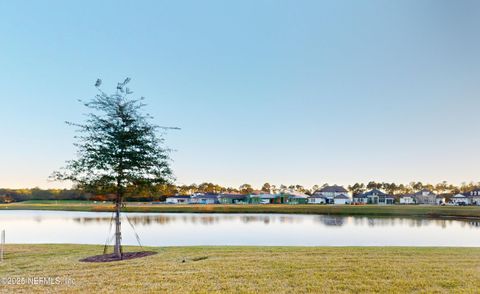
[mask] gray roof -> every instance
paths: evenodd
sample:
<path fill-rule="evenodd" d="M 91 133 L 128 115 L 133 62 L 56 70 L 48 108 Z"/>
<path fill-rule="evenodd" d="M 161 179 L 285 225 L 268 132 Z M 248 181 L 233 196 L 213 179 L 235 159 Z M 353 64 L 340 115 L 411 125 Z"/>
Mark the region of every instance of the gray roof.
<path fill-rule="evenodd" d="M 312 195 L 309 197 L 307 198 L 327 198 L 323 195 L 317 194 L 313 195 Z"/>
<path fill-rule="evenodd" d="M 376 195 L 381 196 L 387 196 L 387 194 L 377 189 L 373 189 L 369 191 L 364 193 L 363 195 L 368 196 Z"/>
<path fill-rule="evenodd" d="M 269 199 L 273 199 L 277 197 L 278 196 L 280 195 L 268 194 L 253 194 L 249 196 L 252 198 Z"/>
<path fill-rule="evenodd" d="M 238 194 L 221 194 L 217 197 L 219 198 L 234 199 L 243 199 L 248 198 L 248 195 Z"/>
<path fill-rule="evenodd" d="M 364 194 L 360 194 L 353 196 L 353 198 L 364 198 L 368 197 Z"/>
<path fill-rule="evenodd" d="M 414 196 L 423 196 L 421 195 L 425 192 L 428 192 L 428 195 L 437 195 L 435 194 L 431 191 L 427 189 L 422 189 L 422 190 L 416 193 L 414 193 Z"/>
<path fill-rule="evenodd" d="M 204 195 L 196 195 L 192 197 L 197 198 L 212 199 L 217 199 L 218 197 L 218 195 L 216 194 L 206 194 Z"/>
<path fill-rule="evenodd" d="M 189 199 L 192 197 L 189 195 L 175 195 L 173 196 L 168 196 L 167 198 L 183 199 Z"/>
<path fill-rule="evenodd" d="M 351 199 L 349 197 L 343 194 L 342 194 L 335 196 L 334 199 Z"/>
<path fill-rule="evenodd" d="M 327 192 L 344 193 L 348 193 L 348 190 L 341 186 L 334 185 L 332 186 L 327 186 L 315 192 Z"/>
<path fill-rule="evenodd" d="M 377 189 L 373 189 L 373 190 L 367 192 L 363 194 L 363 197 L 373 196 L 375 195 L 380 197 L 378 198 L 396 198 L 392 195 L 390 195 L 383 192 Z"/>
<path fill-rule="evenodd" d="M 480 196 L 480 189 L 474 189 L 465 193 L 463 193 L 463 195 L 468 197 L 475 196 Z"/>

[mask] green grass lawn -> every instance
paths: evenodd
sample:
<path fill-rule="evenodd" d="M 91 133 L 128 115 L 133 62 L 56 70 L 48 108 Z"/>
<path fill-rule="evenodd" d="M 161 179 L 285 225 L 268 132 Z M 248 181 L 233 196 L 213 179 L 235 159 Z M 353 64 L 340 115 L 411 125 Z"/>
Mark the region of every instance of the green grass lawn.
<path fill-rule="evenodd" d="M 315 214 L 348 215 L 373 216 L 399 216 L 422 217 L 469 217 L 480 218 L 480 206 L 464 206 L 466 207 L 454 206 L 394 205 L 383 206 L 373 205 L 356 206 L 348 205 L 319 205 L 315 204 L 303 205 L 290 205 L 286 204 L 274 205 L 255 205 L 251 204 L 247 205 L 171 205 L 144 203 L 127 203 L 127 207 L 123 211 L 132 212 L 172 212 L 211 213 L 272 213 Z M 83 211 L 112 211 L 114 206 L 110 203 L 99 203 L 75 201 L 71 202 L 67 201 L 47 201 L 33 202 L 32 201 L 8 204 L 0 204 L 0 210 L 5 209 L 10 210 L 14 209 L 33 210 L 60 210 Z"/>
<path fill-rule="evenodd" d="M 207 293 L 216 292 L 241 293 L 292 293 L 296 292 L 337 293 L 478 293 L 480 286 L 480 248 L 351 247 L 191 247 L 147 248 L 156 251 L 157 255 L 144 258 L 112 263 L 84 263 L 77 261 L 84 257 L 101 253 L 103 248 L 99 246 L 79 245 L 6 245 L 6 259 L 0 265 L 0 278 L 15 277 L 59 277 L 62 281 L 66 279 L 73 281 L 74 285 L 0 285 L 1 291 L 15 291 L 27 293 L 47 291 L 69 293 L 119 292 L 123 293 L 154 292 L 184 293 L 193 292 Z M 126 250 L 139 250 L 131 247 Z"/>

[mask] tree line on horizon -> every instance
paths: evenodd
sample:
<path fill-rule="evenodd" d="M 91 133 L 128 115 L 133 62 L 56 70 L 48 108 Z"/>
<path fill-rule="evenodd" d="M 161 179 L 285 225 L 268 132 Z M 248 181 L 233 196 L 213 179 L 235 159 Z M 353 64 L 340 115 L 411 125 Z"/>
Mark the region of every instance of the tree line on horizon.
<path fill-rule="evenodd" d="M 164 201 L 166 197 L 174 195 L 187 195 L 195 193 L 216 194 L 224 193 L 235 194 L 268 193 L 280 193 L 287 190 L 293 190 L 309 195 L 330 184 L 314 185 L 309 188 L 299 185 L 274 185 L 267 182 L 258 189 L 249 184 L 244 184 L 236 188 L 224 186 L 208 182 L 199 184 L 183 185 L 177 185 L 168 183 L 156 185 L 147 189 L 142 187 L 127 187 L 125 193 L 127 201 Z M 36 187 L 27 189 L 16 189 L 0 188 L 0 202 L 36 200 L 78 200 L 109 201 L 113 199 L 114 189 L 109 189 L 104 187 L 100 190 L 94 191 L 80 187 L 75 187 L 71 189 L 41 189 Z M 371 181 L 367 183 L 356 183 L 344 187 L 354 195 L 360 194 L 372 189 L 380 189 L 391 195 L 399 195 L 412 193 L 423 189 L 427 189 L 439 194 L 455 195 L 454 194 L 467 192 L 480 186 L 480 182 L 463 183 L 460 185 L 453 185 L 445 181 L 435 184 L 425 184 L 421 182 L 412 182 L 408 184 L 399 184 L 393 183 Z"/>

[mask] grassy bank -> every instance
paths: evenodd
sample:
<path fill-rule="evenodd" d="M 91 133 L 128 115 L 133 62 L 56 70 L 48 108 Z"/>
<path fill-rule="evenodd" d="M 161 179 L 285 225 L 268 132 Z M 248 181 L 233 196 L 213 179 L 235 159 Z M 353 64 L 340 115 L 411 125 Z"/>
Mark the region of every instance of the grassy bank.
<path fill-rule="evenodd" d="M 159 252 L 155 256 L 113 263 L 80 263 L 78 259 L 102 252 L 102 246 L 74 245 L 7 245 L 6 250 L 6 259 L 0 266 L 0 278 L 13 277 L 59 277 L 62 282 L 66 280 L 73 281 L 74 285 L 1 285 L 4 291 L 22 291 L 26 293 L 49 291 L 69 293 L 84 292 L 113 292 L 117 290 L 122 293 L 151 292 L 183 293 L 188 292 L 275 293 L 309 292 L 326 293 L 370 293 L 374 292 L 393 293 L 417 292 L 422 293 L 440 292 L 449 293 L 455 292 L 474 293 L 480 289 L 480 248 L 410 248 L 346 247 L 342 248 L 306 247 L 197 247 L 147 248 Z"/>
<path fill-rule="evenodd" d="M 465 217 L 480 218 L 480 206 L 470 206 L 466 207 L 454 206 L 432 206 L 412 205 L 408 206 L 396 205 L 383 206 L 373 205 L 358 206 L 344 205 L 164 205 L 145 203 L 127 203 L 127 207 L 123 211 L 132 212 L 173 212 L 182 213 L 186 212 L 195 213 L 267 213 L 320 214 L 343 215 L 374 216 L 398 216 L 421 217 Z M 114 205 L 108 204 L 87 202 L 53 201 L 48 201 L 32 202 L 31 201 L 18 203 L 8 204 L 0 204 L 0 210 L 57 210 L 80 211 L 112 211 Z"/>

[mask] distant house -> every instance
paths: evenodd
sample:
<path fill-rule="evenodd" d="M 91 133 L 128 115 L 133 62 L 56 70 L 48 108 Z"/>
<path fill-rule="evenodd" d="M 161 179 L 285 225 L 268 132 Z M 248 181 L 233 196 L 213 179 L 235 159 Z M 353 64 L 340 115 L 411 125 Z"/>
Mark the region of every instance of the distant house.
<path fill-rule="evenodd" d="M 470 199 L 470 204 L 476 205 L 480 205 L 480 189 L 475 189 L 473 190 L 463 194 L 465 196 Z"/>
<path fill-rule="evenodd" d="M 402 204 L 416 204 L 414 194 L 404 194 L 399 197 L 399 203 Z"/>
<path fill-rule="evenodd" d="M 435 205 L 436 203 L 436 197 L 437 195 L 431 191 L 427 189 L 424 189 L 414 194 L 415 202 L 418 204 L 426 204 Z"/>
<path fill-rule="evenodd" d="M 14 200 L 11 196 L 4 194 L 6 195 L 0 195 L 0 203 L 10 203 L 14 202 Z"/>
<path fill-rule="evenodd" d="M 457 205 L 467 205 L 471 204 L 470 200 L 471 199 L 463 194 L 457 194 L 453 196 L 450 201 L 454 204 Z"/>
<path fill-rule="evenodd" d="M 446 203 L 446 199 L 444 195 L 437 195 L 436 198 L 436 205 L 444 205 Z"/>
<path fill-rule="evenodd" d="M 308 201 L 309 195 L 296 191 L 288 191 L 284 193 L 281 193 L 289 198 L 287 200 L 289 204 L 304 204 L 308 203 Z"/>
<path fill-rule="evenodd" d="M 250 198 L 250 203 L 257 204 L 283 204 L 288 202 L 288 195 L 282 194 L 252 194 L 248 197 Z"/>
<path fill-rule="evenodd" d="M 288 204 L 307 204 L 308 202 L 308 197 L 293 196 L 289 196 L 288 199 Z"/>
<path fill-rule="evenodd" d="M 367 192 L 362 195 L 367 198 L 367 203 L 370 204 L 379 204 L 381 205 L 394 204 L 394 200 L 395 200 L 394 196 L 390 195 L 387 194 L 377 189 L 373 189 L 373 190 Z"/>
<path fill-rule="evenodd" d="M 274 203 L 275 195 L 273 194 L 253 194 L 249 195 L 249 202 L 253 204 L 267 204 Z"/>
<path fill-rule="evenodd" d="M 166 203 L 169 204 L 187 204 L 191 203 L 191 196 L 189 195 L 177 195 L 175 196 L 170 196 L 166 198 Z"/>
<path fill-rule="evenodd" d="M 215 204 L 219 203 L 218 196 L 217 194 L 196 194 L 191 197 L 191 203 L 198 204 Z"/>
<path fill-rule="evenodd" d="M 351 200 L 349 196 L 345 194 L 342 194 L 335 196 L 333 200 L 334 202 L 332 203 L 337 205 L 340 204 L 350 204 Z"/>
<path fill-rule="evenodd" d="M 358 194 L 353 196 L 353 203 L 358 204 L 367 204 L 368 198 L 363 194 Z"/>
<path fill-rule="evenodd" d="M 224 204 L 245 204 L 249 203 L 249 197 L 248 195 L 238 194 L 219 194 L 218 197 L 219 203 Z"/>
<path fill-rule="evenodd" d="M 308 203 L 311 204 L 326 204 L 326 197 L 322 195 L 313 195 L 309 197 L 308 198 Z"/>
<path fill-rule="evenodd" d="M 344 202 L 340 200 L 343 196 L 347 196 L 348 198 L 348 202 L 349 204 L 351 199 L 350 197 L 347 190 L 343 187 L 335 185 L 331 186 L 327 186 L 314 192 L 313 196 L 322 196 L 324 197 L 327 204 L 334 204 L 335 202 L 335 197 L 342 195 L 344 195 L 336 202 Z"/>

